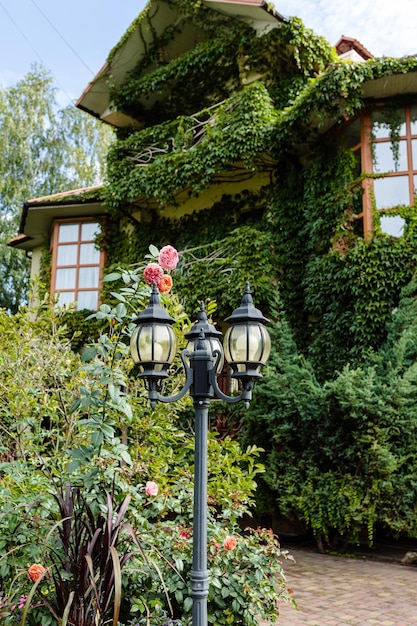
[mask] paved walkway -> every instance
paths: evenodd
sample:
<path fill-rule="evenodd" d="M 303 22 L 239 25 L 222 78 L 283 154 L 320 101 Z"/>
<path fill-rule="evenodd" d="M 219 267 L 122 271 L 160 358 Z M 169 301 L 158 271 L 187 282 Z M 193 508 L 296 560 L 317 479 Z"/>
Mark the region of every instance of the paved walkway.
<path fill-rule="evenodd" d="M 280 615 L 277 626 L 286 626 L 417 626 L 417 566 L 405 566 L 393 561 L 389 562 L 360 558 L 333 557 L 297 548 L 289 550 L 297 562 L 283 561 L 288 584 L 298 605 L 299 611 L 287 604 L 280 605 Z"/>

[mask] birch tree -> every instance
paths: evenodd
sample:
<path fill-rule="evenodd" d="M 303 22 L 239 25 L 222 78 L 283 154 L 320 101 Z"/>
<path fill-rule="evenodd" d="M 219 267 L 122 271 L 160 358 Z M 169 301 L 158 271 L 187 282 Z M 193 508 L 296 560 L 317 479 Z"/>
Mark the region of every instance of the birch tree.
<path fill-rule="evenodd" d="M 71 105 L 61 109 L 57 105 L 56 92 L 51 74 L 40 66 L 34 65 L 26 76 L 14 86 L 0 89 L 0 306 L 13 313 L 25 299 L 29 273 L 29 262 L 24 252 L 6 246 L 10 239 L 17 235 L 23 203 L 31 198 L 101 183 L 104 175 L 106 153 L 112 136 L 109 128 Z"/>

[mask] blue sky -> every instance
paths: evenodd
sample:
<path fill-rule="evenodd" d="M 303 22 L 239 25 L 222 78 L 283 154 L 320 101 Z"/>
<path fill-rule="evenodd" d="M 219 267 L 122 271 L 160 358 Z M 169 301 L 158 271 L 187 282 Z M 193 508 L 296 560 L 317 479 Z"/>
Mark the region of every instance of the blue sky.
<path fill-rule="evenodd" d="M 0 0 L 0 87 L 13 85 L 29 71 L 32 63 L 42 63 L 52 74 L 59 92 L 59 100 L 62 107 L 78 98 L 91 79 L 99 70 L 105 61 L 109 50 L 117 43 L 132 21 L 145 5 L 145 0 L 29 0 Z M 342 34 L 358 39 L 375 56 L 402 56 L 417 53 L 417 0 L 366 0 L 342 3 L 334 0 L 275 0 L 277 11 L 285 16 L 296 15 L 307 25 L 334 45 Z"/>
<path fill-rule="evenodd" d="M 57 87 L 60 91 L 60 104 L 64 106 L 79 97 L 88 83 L 101 68 L 110 50 L 119 40 L 133 20 L 145 6 L 145 0 L 30 0 L 0 0 L 0 87 L 11 86 L 28 73 L 32 63 L 42 63 L 44 67 L 52 73 Z"/>

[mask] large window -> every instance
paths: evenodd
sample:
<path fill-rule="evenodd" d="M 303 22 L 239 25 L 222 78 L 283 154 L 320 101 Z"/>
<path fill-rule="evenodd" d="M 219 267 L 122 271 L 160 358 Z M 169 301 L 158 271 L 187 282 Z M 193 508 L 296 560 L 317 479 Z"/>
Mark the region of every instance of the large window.
<path fill-rule="evenodd" d="M 101 272 L 103 263 L 103 254 L 96 246 L 95 241 L 97 234 L 101 231 L 98 222 L 83 220 L 81 221 L 60 221 L 55 223 L 54 227 L 52 247 L 53 253 L 51 291 L 53 295 L 59 294 L 59 305 L 66 305 L 76 302 L 78 310 L 83 309 L 96 310 L 98 307 Z"/>
<path fill-rule="evenodd" d="M 362 145 L 362 171 L 365 173 L 381 175 L 381 177 L 366 178 L 364 182 L 364 229 L 366 233 L 372 230 L 371 217 L 373 201 L 377 210 L 383 210 L 384 214 L 380 219 L 382 230 L 394 236 L 401 236 L 405 224 L 403 218 L 397 214 L 389 215 L 389 209 L 394 209 L 402 205 L 413 205 L 415 198 L 417 183 L 417 105 L 401 107 L 395 110 L 379 108 L 363 120 Z"/>

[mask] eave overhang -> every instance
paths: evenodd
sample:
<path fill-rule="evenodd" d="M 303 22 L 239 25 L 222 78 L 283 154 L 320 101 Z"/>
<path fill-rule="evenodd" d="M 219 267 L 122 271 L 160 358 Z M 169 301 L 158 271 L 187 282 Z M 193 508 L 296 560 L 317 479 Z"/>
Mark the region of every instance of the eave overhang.
<path fill-rule="evenodd" d="M 364 83 L 363 88 L 363 92 L 365 100 L 373 100 L 384 99 L 402 96 L 417 94 L 417 71 L 409 71 L 411 72 L 393 74 Z"/>
<path fill-rule="evenodd" d="M 128 75 L 136 66 L 154 40 L 162 34 L 168 26 L 176 24 L 179 34 L 166 45 L 170 60 L 176 58 L 205 39 L 205 34 L 189 20 L 187 15 L 179 11 L 163 0 L 151 0 L 145 9 L 132 24 L 126 34 L 111 52 L 107 61 L 76 102 L 78 108 L 116 127 L 140 127 L 140 123 L 124 112 L 115 111 L 112 107 L 110 92 L 110 82 L 117 87 L 124 83 Z M 285 19 L 263 0 L 202 0 L 203 5 L 227 16 L 244 22 L 259 32 L 266 32 Z"/>
<path fill-rule="evenodd" d="M 98 197 L 94 197 L 94 193 L 103 187 L 99 186 L 79 189 L 28 200 L 23 207 L 19 231 L 19 235 L 11 240 L 8 246 L 29 251 L 40 246 L 49 245 L 49 241 L 52 222 L 56 219 L 78 219 L 93 216 L 100 216 L 106 213 L 104 204 Z"/>
<path fill-rule="evenodd" d="M 362 86 L 362 90 L 364 107 L 375 105 L 378 102 L 383 102 L 391 99 L 410 96 L 410 100 L 417 102 L 417 70 L 404 73 L 397 73 L 364 82 Z M 310 118 L 310 125 L 312 132 L 318 135 L 323 135 L 340 122 L 340 118 L 324 115 L 319 112 L 313 112 Z"/>

